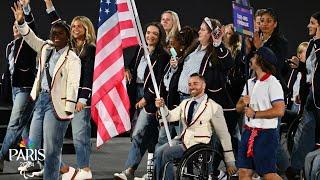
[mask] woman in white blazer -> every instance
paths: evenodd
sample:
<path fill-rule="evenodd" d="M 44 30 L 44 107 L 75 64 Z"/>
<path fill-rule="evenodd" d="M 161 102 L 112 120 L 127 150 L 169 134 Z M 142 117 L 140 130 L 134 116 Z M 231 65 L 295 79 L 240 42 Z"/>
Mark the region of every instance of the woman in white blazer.
<path fill-rule="evenodd" d="M 70 34 L 68 25 L 60 21 L 52 25 L 50 33 L 50 41 L 45 41 L 37 37 L 25 22 L 23 12 L 20 4 L 15 4 L 12 8 L 17 24 L 18 29 L 26 42 L 37 52 L 40 53 L 40 59 L 38 62 L 38 71 L 31 93 L 32 99 L 36 101 L 33 117 L 30 129 L 29 142 L 28 147 L 36 150 L 40 148 L 43 137 L 45 158 L 44 175 L 44 179 L 59 179 L 60 159 L 63 143 L 63 138 L 67 129 L 70 120 L 73 116 L 75 109 L 80 78 L 81 64 L 79 57 L 72 51 L 69 45 Z"/>

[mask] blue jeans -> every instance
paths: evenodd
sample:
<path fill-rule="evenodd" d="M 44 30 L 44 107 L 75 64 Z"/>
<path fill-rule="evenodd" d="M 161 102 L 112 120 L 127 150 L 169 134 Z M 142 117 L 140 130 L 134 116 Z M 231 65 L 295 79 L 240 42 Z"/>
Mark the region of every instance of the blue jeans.
<path fill-rule="evenodd" d="M 320 172 L 320 149 L 319 149 L 312 152 L 308 153 L 305 159 L 305 165 L 304 170 L 305 168 L 305 174 L 306 180 L 316 180 L 317 173 Z M 319 180 L 318 178 L 317 180 Z"/>
<path fill-rule="evenodd" d="M 0 159 L 3 159 L 6 154 L 8 153 L 9 149 L 13 144 L 17 144 L 19 140 L 21 135 L 23 134 L 25 135 L 21 138 L 26 139 L 28 136 L 27 130 L 24 134 L 23 131 L 28 124 L 29 121 L 30 123 L 30 115 L 32 111 L 33 107 L 27 107 L 28 105 L 32 106 L 29 103 L 29 99 L 31 88 L 26 88 L 12 87 L 13 105 L 9 122 L 7 128 L 6 134 L 1 148 Z"/>
<path fill-rule="evenodd" d="M 38 149 L 41 148 L 41 142 L 43 137 L 43 143 L 45 153 L 44 174 L 44 179 L 56 180 L 59 179 L 59 173 L 61 160 L 61 156 L 63 144 L 63 139 L 70 121 L 62 121 L 58 119 L 55 115 L 55 111 L 52 104 L 51 98 L 49 93 L 41 92 L 37 100 L 33 117 L 31 124 L 30 131 L 29 142 L 30 140 L 29 146 L 34 149 Z"/>
<path fill-rule="evenodd" d="M 132 138 L 132 143 L 131 147 L 129 151 L 128 158 L 125 165 L 126 169 L 129 168 L 137 169 L 138 166 L 143 156 L 147 149 L 148 149 L 149 153 L 153 153 L 158 137 L 158 122 L 154 114 L 150 114 L 148 113 L 143 109 L 140 113 L 133 131 Z"/>
<path fill-rule="evenodd" d="M 168 141 L 165 130 L 164 126 L 161 126 L 159 130 L 159 133 L 158 142 L 156 146 L 156 149 L 161 146 L 167 143 Z M 178 123 L 180 124 L 176 126 L 172 124 L 168 124 L 169 131 L 172 139 L 177 135 L 181 134 L 177 132 L 181 132 L 180 129 L 179 125 L 182 124 L 180 122 Z M 181 128 L 182 130 L 182 127 Z"/>
<path fill-rule="evenodd" d="M 307 98 L 307 100 L 304 109 L 302 122 L 298 125 L 298 128 L 294 137 L 294 143 L 292 152 L 291 163 L 291 167 L 295 169 L 296 170 L 300 170 L 303 168 L 306 155 L 310 152 L 314 150 L 315 146 L 316 132 L 317 134 L 316 129 L 317 121 L 320 121 L 320 115 L 319 117 L 320 110 L 315 107 L 314 105 L 314 101 L 312 92 L 310 92 Z"/>
<path fill-rule="evenodd" d="M 91 144 L 90 140 L 91 134 L 91 126 L 90 122 L 91 116 L 90 108 L 86 108 L 79 112 L 76 112 L 74 117 L 71 122 L 72 127 L 73 141 L 77 157 L 77 162 L 78 168 L 82 168 L 89 167 L 89 163 L 91 151 Z"/>
<path fill-rule="evenodd" d="M 180 140 L 177 140 L 173 139 L 172 142 L 172 146 L 170 147 L 168 143 L 165 144 L 161 146 L 156 150 L 155 157 L 155 165 L 154 169 L 155 169 L 156 180 L 159 180 L 163 178 L 164 173 L 165 175 L 164 179 L 169 180 L 175 179 L 174 178 L 174 174 L 173 165 L 172 161 L 175 159 L 179 159 L 183 157 L 183 155 L 186 150 L 184 146 Z M 167 167 L 165 169 L 165 167 L 167 163 Z M 165 172 L 163 171 L 166 170 Z"/>

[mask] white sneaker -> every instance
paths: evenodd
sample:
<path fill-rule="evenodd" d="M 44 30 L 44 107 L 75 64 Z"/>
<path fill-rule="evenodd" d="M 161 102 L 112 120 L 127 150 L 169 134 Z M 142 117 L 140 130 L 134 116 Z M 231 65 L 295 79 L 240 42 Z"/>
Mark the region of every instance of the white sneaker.
<path fill-rule="evenodd" d="M 148 174 L 144 174 L 141 178 L 139 177 L 135 177 L 134 180 L 148 180 Z"/>
<path fill-rule="evenodd" d="M 75 177 L 74 176 L 74 180 L 85 180 L 92 179 L 92 173 L 90 169 L 90 171 L 86 171 L 82 169 L 80 169 L 77 173 Z"/>
<path fill-rule="evenodd" d="M 69 165 L 69 169 L 68 172 L 62 174 L 62 175 L 61 179 L 64 180 L 71 180 L 75 173 L 76 173 L 76 169 L 70 166 Z"/>
<path fill-rule="evenodd" d="M 115 173 L 114 175 L 114 179 L 117 180 L 132 180 L 134 179 L 134 175 L 129 173 L 129 171 L 127 170 L 125 170 L 120 173 Z"/>
<path fill-rule="evenodd" d="M 34 177 L 42 177 L 44 173 L 44 168 L 42 168 L 41 171 L 33 172 L 32 175 Z"/>

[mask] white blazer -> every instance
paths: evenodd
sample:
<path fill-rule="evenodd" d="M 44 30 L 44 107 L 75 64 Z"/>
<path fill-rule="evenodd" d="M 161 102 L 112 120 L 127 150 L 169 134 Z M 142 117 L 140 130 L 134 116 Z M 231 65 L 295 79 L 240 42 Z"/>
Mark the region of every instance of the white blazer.
<path fill-rule="evenodd" d="M 234 155 L 232 150 L 231 139 L 230 134 L 229 134 L 224 116 L 222 107 L 211 99 L 207 97 L 202 101 L 194 115 L 191 123 L 189 125 L 186 119 L 188 111 L 191 101 L 191 99 L 187 99 L 181 102 L 179 106 L 174 109 L 170 111 L 165 107 L 164 109 L 167 116 L 167 120 L 170 122 L 178 121 L 181 120 L 183 127 L 183 131 L 181 135 L 182 141 L 186 148 L 189 148 L 195 144 L 204 143 L 206 144 L 210 142 L 211 137 L 213 134 L 215 132 L 220 140 L 224 151 L 225 162 L 231 162 L 235 161 Z"/>
<path fill-rule="evenodd" d="M 57 117 L 62 120 L 67 120 L 72 119 L 74 115 L 75 107 L 77 100 L 77 96 L 80 79 L 81 69 L 81 61 L 77 55 L 68 47 L 62 54 L 58 60 L 54 68 L 51 85 L 51 92 L 50 94 L 55 112 Z M 26 22 L 23 24 L 17 26 L 19 31 L 25 40 L 34 50 L 40 54 L 40 58 L 38 62 L 38 68 L 37 75 L 35 79 L 31 93 L 31 97 L 35 101 L 39 94 L 41 85 L 41 76 L 44 71 L 44 66 L 49 54 L 54 48 L 51 41 L 45 41 L 37 37 L 33 31 L 29 27 Z M 66 111 L 73 113 L 71 115 L 67 115 Z"/>

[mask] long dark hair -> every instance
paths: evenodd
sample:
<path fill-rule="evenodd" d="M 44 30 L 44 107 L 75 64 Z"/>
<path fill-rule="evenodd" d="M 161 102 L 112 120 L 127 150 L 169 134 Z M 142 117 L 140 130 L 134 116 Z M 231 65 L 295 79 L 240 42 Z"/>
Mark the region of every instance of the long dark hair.
<path fill-rule="evenodd" d="M 314 18 L 318 21 L 319 25 L 320 23 L 320 11 L 316 12 L 315 13 L 310 16 Z"/>
<path fill-rule="evenodd" d="M 158 28 L 159 32 L 159 40 L 155 48 L 155 50 L 158 49 L 156 50 L 163 49 L 165 47 L 166 41 L 166 34 L 164 29 L 162 25 L 158 22 L 152 22 L 148 24 L 147 23 L 145 30 L 146 33 L 148 27 L 150 26 L 154 26 Z"/>

